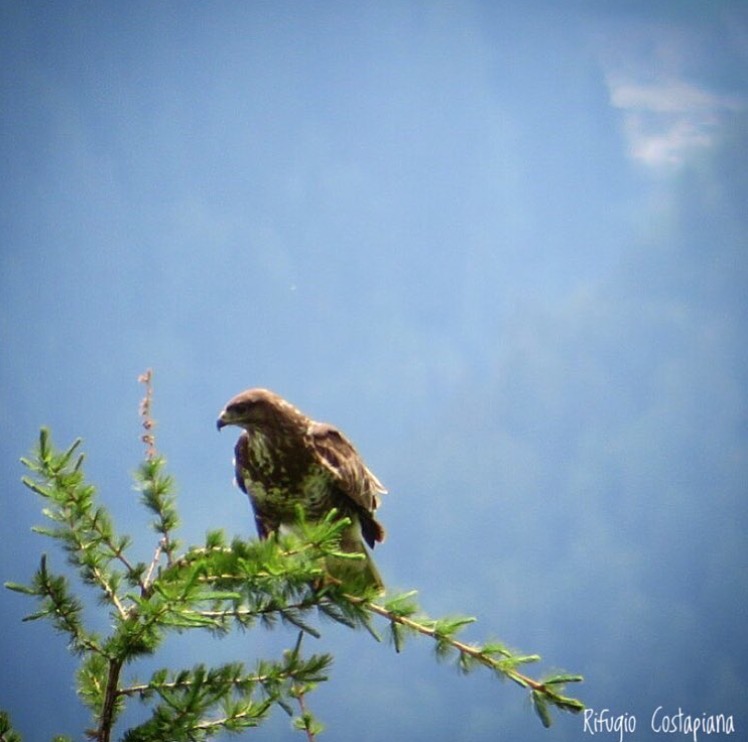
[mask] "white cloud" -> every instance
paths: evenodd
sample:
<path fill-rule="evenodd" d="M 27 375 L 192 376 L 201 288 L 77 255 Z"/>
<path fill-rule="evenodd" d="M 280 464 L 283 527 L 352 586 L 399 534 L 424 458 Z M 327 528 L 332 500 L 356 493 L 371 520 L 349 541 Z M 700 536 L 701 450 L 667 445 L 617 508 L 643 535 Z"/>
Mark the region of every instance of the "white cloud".
<path fill-rule="evenodd" d="M 678 80 L 648 84 L 640 84 L 624 80 L 609 79 L 608 83 L 611 91 L 611 101 L 614 106 L 625 109 L 643 109 L 654 112 L 688 114 L 694 112 L 711 110 L 721 108 L 732 108 L 739 107 L 739 103 L 730 99 L 717 96 L 690 84 Z"/>
<path fill-rule="evenodd" d="M 708 16 L 709 23 L 694 23 L 685 16 L 668 20 L 647 20 L 634 16 L 605 23 L 599 28 L 598 53 L 605 73 L 610 105 L 620 113 L 630 156 L 655 171 L 668 172 L 714 144 L 730 114 L 747 108 L 748 100 L 744 94 L 714 87 L 707 81 L 717 79 L 723 84 L 736 78 L 729 71 L 739 65 L 747 52 L 740 32 L 747 27 L 740 19 L 714 14 Z"/>
<path fill-rule="evenodd" d="M 736 97 L 715 94 L 693 84 L 677 79 L 667 79 L 643 83 L 632 78 L 609 75 L 607 80 L 611 104 L 623 112 L 625 133 L 628 139 L 629 152 L 632 157 L 652 167 L 680 165 L 691 154 L 700 149 L 708 148 L 713 143 L 723 116 L 726 112 L 740 110 L 745 106 L 744 101 Z"/>

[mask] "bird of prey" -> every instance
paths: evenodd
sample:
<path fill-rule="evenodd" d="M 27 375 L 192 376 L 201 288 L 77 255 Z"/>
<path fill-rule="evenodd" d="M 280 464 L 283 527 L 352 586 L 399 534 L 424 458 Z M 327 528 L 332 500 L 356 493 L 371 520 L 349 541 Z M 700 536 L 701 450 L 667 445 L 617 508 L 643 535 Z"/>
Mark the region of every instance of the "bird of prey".
<path fill-rule="evenodd" d="M 363 578 L 364 584 L 383 590 L 382 579 L 363 542 L 372 548 L 384 539 L 384 529 L 374 516 L 380 503 L 379 496 L 387 491 L 367 467 L 355 448 L 341 432 L 331 425 L 312 420 L 280 396 L 266 389 L 252 388 L 230 399 L 217 419 L 217 429 L 233 424 L 243 429 L 235 447 L 235 473 L 237 484 L 249 497 L 254 513 L 258 535 L 263 539 L 285 527 L 292 527 L 297 517 L 297 509 L 300 505 L 309 522 L 321 521 L 334 507 L 343 516 L 350 518 L 351 524 L 342 534 L 340 551 L 363 555 L 364 559 L 328 560 L 327 568 L 332 576 L 354 574 Z"/>

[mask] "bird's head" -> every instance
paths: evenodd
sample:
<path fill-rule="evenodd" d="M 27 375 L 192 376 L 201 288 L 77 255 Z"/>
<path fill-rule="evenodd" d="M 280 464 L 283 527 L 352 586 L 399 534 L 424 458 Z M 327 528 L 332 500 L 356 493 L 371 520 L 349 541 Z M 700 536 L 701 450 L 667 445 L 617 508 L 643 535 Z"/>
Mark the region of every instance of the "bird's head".
<path fill-rule="evenodd" d="M 224 426 L 235 425 L 246 429 L 263 425 L 274 415 L 279 397 L 269 390 L 256 388 L 247 390 L 230 399 L 218 417 L 216 425 L 219 432 Z"/>

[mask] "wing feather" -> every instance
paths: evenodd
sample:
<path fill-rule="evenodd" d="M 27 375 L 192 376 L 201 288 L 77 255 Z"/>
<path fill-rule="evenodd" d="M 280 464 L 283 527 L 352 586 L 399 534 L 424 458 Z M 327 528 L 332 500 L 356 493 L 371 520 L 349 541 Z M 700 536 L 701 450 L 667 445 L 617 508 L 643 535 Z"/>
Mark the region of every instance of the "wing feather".
<path fill-rule="evenodd" d="M 378 479 L 368 468 L 350 441 L 336 428 L 331 425 L 312 421 L 309 427 L 309 434 L 317 459 L 331 472 L 340 491 L 352 500 L 363 517 L 361 524 L 366 541 L 372 546 L 375 542 L 384 540 L 384 529 L 374 518 L 374 513 L 380 503 L 379 495 L 388 492 Z"/>

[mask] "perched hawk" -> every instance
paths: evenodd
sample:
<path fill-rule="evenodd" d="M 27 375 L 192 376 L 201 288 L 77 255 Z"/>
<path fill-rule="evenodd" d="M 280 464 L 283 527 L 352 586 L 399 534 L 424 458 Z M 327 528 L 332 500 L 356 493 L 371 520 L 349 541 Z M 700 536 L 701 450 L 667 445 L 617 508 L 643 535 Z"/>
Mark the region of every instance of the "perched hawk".
<path fill-rule="evenodd" d="M 313 421 L 279 395 L 265 389 L 248 389 L 228 401 L 217 421 L 218 430 L 230 424 L 244 428 L 235 447 L 235 474 L 238 485 L 250 497 L 259 536 L 263 538 L 285 526 L 294 524 L 297 506 L 301 505 L 308 521 L 320 520 L 333 508 L 353 521 L 342 535 L 341 551 L 364 554 L 365 560 L 339 560 L 336 565 L 327 564 L 332 573 L 354 569 L 365 576 L 367 583 L 383 588 L 382 580 L 363 542 L 372 547 L 384 539 L 384 530 L 373 514 L 380 503 L 378 495 L 387 492 L 375 475 L 368 469 L 356 450 L 344 435 L 331 425 Z"/>

